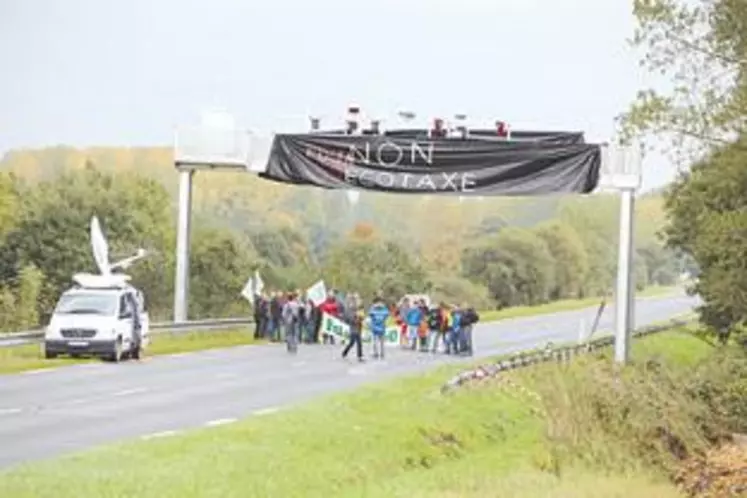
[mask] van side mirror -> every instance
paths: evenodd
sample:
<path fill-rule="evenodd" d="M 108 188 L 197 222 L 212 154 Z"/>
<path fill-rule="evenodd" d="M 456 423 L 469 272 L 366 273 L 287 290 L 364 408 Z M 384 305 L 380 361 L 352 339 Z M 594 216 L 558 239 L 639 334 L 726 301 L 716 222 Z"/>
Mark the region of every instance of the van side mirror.
<path fill-rule="evenodd" d="M 133 313 L 130 311 L 121 311 L 119 315 L 119 319 L 128 319 L 133 317 Z"/>

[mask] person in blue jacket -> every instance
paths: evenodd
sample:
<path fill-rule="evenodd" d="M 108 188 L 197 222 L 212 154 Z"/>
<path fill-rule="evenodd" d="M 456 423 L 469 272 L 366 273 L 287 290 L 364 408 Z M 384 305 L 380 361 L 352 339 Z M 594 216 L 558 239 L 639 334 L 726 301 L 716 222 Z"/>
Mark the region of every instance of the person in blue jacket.
<path fill-rule="evenodd" d="M 384 338 L 386 330 L 386 324 L 390 314 L 389 310 L 381 297 L 377 296 L 369 310 L 370 327 L 372 335 L 373 351 L 373 357 L 384 359 Z"/>
<path fill-rule="evenodd" d="M 451 324 L 450 337 L 447 346 L 447 354 L 453 353 L 454 354 L 459 354 L 462 349 L 461 331 L 462 325 L 463 312 L 458 306 L 454 305 L 451 314 Z"/>
<path fill-rule="evenodd" d="M 416 301 L 412 306 L 407 309 L 405 319 L 407 324 L 408 338 L 410 342 L 410 346 L 412 350 L 416 350 L 419 336 L 419 329 L 424 318 L 424 316 L 420 301 Z"/>

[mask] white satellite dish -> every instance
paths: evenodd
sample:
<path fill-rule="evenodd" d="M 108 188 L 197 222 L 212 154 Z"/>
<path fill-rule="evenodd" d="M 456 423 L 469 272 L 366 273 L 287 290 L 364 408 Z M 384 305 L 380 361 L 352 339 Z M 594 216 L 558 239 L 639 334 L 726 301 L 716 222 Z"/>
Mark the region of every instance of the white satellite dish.
<path fill-rule="evenodd" d="M 118 269 L 126 269 L 131 266 L 134 262 L 143 258 L 148 254 L 143 248 L 139 249 L 135 255 L 128 258 L 123 259 L 112 264 L 109 261 L 109 251 L 107 241 L 103 234 L 97 217 L 93 215 L 90 225 L 90 233 L 91 247 L 95 262 L 99 270 L 99 275 L 81 273 L 73 275 L 73 279 L 79 286 L 90 288 L 113 287 L 120 287 L 125 285 L 130 279 L 129 275 L 121 274 L 113 274 L 111 270 Z"/>

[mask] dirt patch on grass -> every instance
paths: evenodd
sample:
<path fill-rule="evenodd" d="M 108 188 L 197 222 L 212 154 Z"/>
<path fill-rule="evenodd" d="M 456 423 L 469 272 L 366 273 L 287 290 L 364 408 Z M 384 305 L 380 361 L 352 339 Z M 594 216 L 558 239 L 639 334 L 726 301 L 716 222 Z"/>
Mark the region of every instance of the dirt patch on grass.
<path fill-rule="evenodd" d="M 704 456 L 690 459 L 684 463 L 675 477 L 675 481 L 688 496 L 695 498 L 713 498 L 742 497 L 747 496 L 747 444 L 734 442 L 708 451 Z"/>

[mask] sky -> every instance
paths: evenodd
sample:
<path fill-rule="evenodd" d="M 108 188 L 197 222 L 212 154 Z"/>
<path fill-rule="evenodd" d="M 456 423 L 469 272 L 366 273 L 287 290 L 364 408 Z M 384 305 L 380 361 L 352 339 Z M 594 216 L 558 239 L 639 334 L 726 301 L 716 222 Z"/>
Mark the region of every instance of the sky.
<path fill-rule="evenodd" d="M 584 130 L 588 141 L 607 141 L 613 137 L 615 116 L 624 110 L 647 81 L 636 65 L 638 57 L 626 43 L 633 31 L 632 0 L 215 0 L 0 0 L 0 154 L 12 148 L 66 144 L 81 147 L 95 145 L 130 146 L 171 144 L 176 126 L 198 122 L 205 109 L 226 109 L 241 126 L 262 132 L 307 130 L 309 114 L 322 116 L 322 127 L 341 124 L 347 105 L 356 104 L 367 114 L 390 122 L 399 110 L 412 110 L 420 116 L 448 117 L 461 112 L 476 122 L 508 121 L 514 129 Z M 671 181 L 676 170 L 662 156 L 650 156 L 643 163 L 644 190 Z"/>

